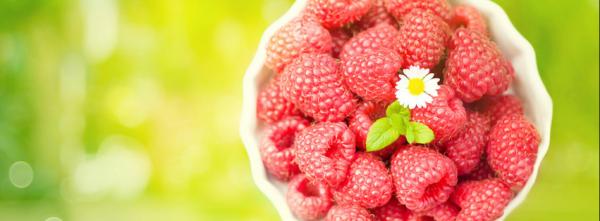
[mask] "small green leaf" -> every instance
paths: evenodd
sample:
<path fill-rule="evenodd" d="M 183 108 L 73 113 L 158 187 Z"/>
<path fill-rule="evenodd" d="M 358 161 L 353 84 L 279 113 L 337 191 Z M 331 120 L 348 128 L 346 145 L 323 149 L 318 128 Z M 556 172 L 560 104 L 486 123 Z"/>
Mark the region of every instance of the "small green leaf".
<path fill-rule="evenodd" d="M 410 144 L 414 143 L 415 137 L 415 133 L 411 123 L 406 124 L 406 131 L 405 136 L 408 143 Z"/>
<path fill-rule="evenodd" d="M 393 127 L 402 135 L 406 134 L 406 129 L 409 124 L 409 120 L 407 118 L 403 117 L 399 114 L 393 114 L 387 117 L 390 121 Z"/>
<path fill-rule="evenodd" d="M 396 141 L 400 134 L 398 130 L 396 130 L 392 124 L 390 119 L 384 117 L 379 119 L 372 124 L 367 135 L 366 144 L 366 148 L 368 152 L 380 150 L 386 147 L 395 141 Z"/>
<path fill-rule="evenodd" d="M 410 122 L 410 126 L 409 127 L 414 135 L 414 142 L 421 144 L 426 144 L 431 142 L 435 137 L 434 133 L 427 125 L 417 122 Z"/>
<path fill-rule="evenodd" d="M 407 108 L 401 105 L 400 105 L 398 101 L 394 101 L 393 103 L 388 106 L 386 110 L 386 114 L 388 117 L 393 115 L 398 114 L 404 118 L 410 119 L 410 110 Z"/>

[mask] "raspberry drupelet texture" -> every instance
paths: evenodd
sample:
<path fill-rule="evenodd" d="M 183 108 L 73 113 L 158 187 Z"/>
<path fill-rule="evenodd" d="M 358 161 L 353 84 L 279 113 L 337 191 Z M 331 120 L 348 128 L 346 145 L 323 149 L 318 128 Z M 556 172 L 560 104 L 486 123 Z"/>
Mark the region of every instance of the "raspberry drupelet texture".
<path fill-rule="evenodd" d="M 267 123 L 272 123 L 280 120 L 286 117 L 291 116 L 300 116 L 301 114 L 299 110 L 295 106 L 293 103 L 283 96 L 282 91 L 280 85 L 280 78 L 276 75 L 259 94 L 257 98 L 257 117 Z"/>
<path fill-rule="evenodd" d="M 318 23 L 315 19 L 310 16 L 303 16 L 294 19 L 281 28 L 271 37 L 266 50 L 266 66 L 280 74 L 289 63 L 301 54 L 306 53 L 331 53 L 333 43 L 329 32 Z"/>
<path fill-rule="evenodd" d="M 478 10 L 470 6 L 465 5 L 462 5 L 454 7 L 453 12 L 452 18 L 450 21 L 450 25 L 455 29 L 459 27 L 464 27 L 471 30 L 481 33 L 487 36 L 488 34 L 486 21 L 482 15 L 480 14 Z"/>
<path fill-rule="evenodd" d="M 303 220 L 315 220 L 323 218 L 327 213 L 333 204 L 331 193 L 329 188 L 326 184 L 317 182 L 312 182 L 305 177 L 306 176 L 301 174 L 294 177 L 288 184 L 288 190 L 286 194 L 286 200 L 289 208 L 295 216 Z"/>
<path fill-rule="evenodd" d="M 481 180 L 493 178 L 496 178 L 495 172 L 493 171 L 487 162 L 487 158 L 483 157 L 478 165 L 471 173 L 467 174 L 461 178 L 465 180 Z"/>
<path fill-rule="evenodd" d="M 485 150 L 485 147 L 487 143 L 487 133 L 489 130 L 489 124 L 487 118 L 481 114 L 476 112 L 467 112 L 468 119 L 462 132 L 453 139 L 445 143 L 444 142 L 445 155 L 456 163 L 458 175 L 463 175 L 469 173 L 475 169 L 479 163 Z"/>
<path fill-rule="evenodd" d="M 286 67 L 281 77 L 283 94 L 300 109 L 303 113 L 317 121 L 342 121 L 355 110 L 357 101 L 351 91 L 346 88 L 342 81 L 339 65 L 335 59 L 327 54 L 303 54 Z"/>
<path fill-rule="evenodd" d="M 518 114 L 513 114 L 505 116 L 498 120 L 489 133 L 489 141 L 487 147 L 487 159 L 490 166 L 505 183 L 514 190 L 520 190 L 525 184 L 533 171 L 534 165 L 537 158 L 537 153 L 540 142 L 540 137 L 534 126 L 522 115 Z"/>
<path fill-rule="evenodd" d="M 498 179 L 485 179 L 487 180 L 473 181 L 468 181 L 460 183 L 457 187 L 451 198 L 452 201 L 461 208 L 456 218 L 457 221 L 468 220 L 479 220 L 483 221 L 488 220 L 495 220 L 503 215 L 503 211 L 513 197 L 513 194 L 507 186 Z"/>
<path fill-rule="evenodd" d="M 362 54 L 348 58 L 342 59 L 342 69 L 344 81 L 350 90 L 362 98 L 367 101 L 391 101 L 395 99 L 395 86 L 399 78 L 398 72 L 402 66 L 402 58 L 393 50 L 383 48 L 377 51 L 366 52 Z"/>
<path fill-rule="evenodd" d="M 392 157 L 390 166 L 397 197 L 400 203 L 404 205 L 409 209 L 416 212 L 422 212 L 432 209 L 447 200 L 454 189 L 457 182 L 457 176 L 456 167 L 452 161 L 438 152 L 429 148 L 418 146 L 411 146 L 399 149 Z"/>
<path fill-rule="evenodd" d="M 407 14 L 414 10 L 425 10 L 429 11 L 445 20 L 449 20 L 451 17 L 451 8 L 446 0 L 384 0 L 387 9 L 389 13 L 390 13 L 399 20 L 400 20 Z"/>
<path fill-rule="evenodd" d="M 371 210 L 372 214 L 375 216 L 375 220 L 380 221 L 411 221 L 415 220 L 416 216 L 413 212 L 408 209 L 403 205 L 400 204 L 394 196 L 387 204 L 381 207 L 375 208 Z"/>
<path fill-rule="evenodd" d="M 308 126 L 309 122 L 299 117 L 289 117 L 270 125 L 269 125 L 262 140 L 259 147 L 262 160 L 268 172 L 280 180 L 288 180 L 293 176 L 299 173 L 298 166 L 294 162 L 295 154 L 295 150 L 292 148 L 296 134 Z"/>
<path fill-rule="evenodd" d="M 296 156 L 295 161 L 298 165 L 301 171 L 305 173 L 310 180 L 316 182 L 324 182 L 334 188 L 344 181 L 346 177 L 348 169 L 354 156 L 355 148 L 355 143 L 354 134 L 349 130 L 345 124 L 340 122 L 337 123 L 323 122 L 311 126 L 303 130 L 298 134 L 294 143 L 294 147 L 296 151 Z"/>
<path fill-rule="evenodd" d="M 358 106 L 354 114 L 349 117 L 348 124 L 349 127 L 355 135 L 357 149 L 362 150 L 366 150 L 366 138 L 369 130 L 371 126 L 376 120 L 385 116 L 385 112 L 387 105 L 386 103 L 378 102 L 361 102 Z M 379 151 L 369 152 L 382 157 L 384 160 L 389 158 L 395 151 L 399 147 L 403 145 L 406 141 L 404 136 L 400 136 L 394 143 L 387 147 Z"/>
<path fill-rule="evenodd" d="M 385 23 L 397 27 L 398 25 L 394 17 L 389 14 L 386 9 L 384 4 L 384 0 L 373 0 L 372 5 L 370 9 L 367 14 L 362 17 L 360 21 L 354 24 L 358 29 L 362 31 L 380 24 Z"/>
<path fill-rule="evenodd" d="M 342 50 L 342 49 L 346 42 L 350 40 L 352 37 L 352 32 L 346 28 L 338 28 L 336 29 L 330 30 L 330 33 L 332 38 L 333 46 L 332 50 L 332 54 L 334 58 L 339 58 L 339 55 Z"/>
<path fill-rule="evenodd" d="M 444 85 L 440 85 L 437 96 L 433 98 L 433 102 L 422 108 L 417 108 L 413 109 L 411 114 L 412 120 L 425 124 L 431 128 L 435 135 L 435 139 L 431 143 L 443 143 L 451 139 L 455 136 L 460 133 L 467 120 L 466 111 L 461 100 L 455 97 L 454 91 L 450 88 Z"/>
<path fill-rule="evenodd" d="M 330 210 L 324 220 L 325 221 L 374 221 L 374 218 L 372 214 L 370 214 L 368 210 L 358 206 L 333 206 Z"/>
<path fill-rule="evenodd" d="M 521 103 L 520 99 L 513 95 L 501 95 L 497 96 L 485 98 L 476 103 L 477 107 L 487 116 L 488 116 L 492 124 L 495 124 L 497 120 L 506 115 L 514 114 L 518 114 L 523 115 L 524 113 Z"/>
<path fill-rule="evenodd" d="M 413 10 L 403 18 L 401 26 L 399 30 L 400 36 L 400 52 L 405 60 L 405 68 L 412 66 L 418 66 L 422 68 L 433 69 L 439 62 L 444 54 L 450 30 L 448 25 L 443 20 L 426 10 Z"/>
<path fill-rule="evenodd" d="M 499 95 L 506 91 L 514 77 L 514 71 L 511 63 L 506 60 L 501 53 L 494 42 L 490 41 L 484 34 L 465 28 L 458 28 L 454 33 L 449 43 L 449 51 L 444 72 L 444 83 L 454 89 L 460 99 L 467 103 L 475 102 L 486 95 L 491 96 Z"/>
<path fill-rule="evenodd" d="M 373 208 L 381 206 L 387 203 L 391 198 L 393 191 L 393 187 L 391 177 L 385 165 L 380 158 L 369 153 L 361 153 L 356 154 L 354 162 L 350 166 L 346 180 L 337 188 L 333 189 L 333 195 L 336 202 L 340 205 L 357 205 L 364 208 Z"/>
<path fill-rule="evenodd" d="M 413 220 L 424 221 L 432 220 L 435 221 L 454 221 L 459 211 L 459 208 L 451 202 L 447 201 L 447 202 L 441 204 L 437 206 L 432 209 L 420 213 L 414 216 L 418 216 Z"/>
<path fill-rule="evenodd" d="M 398 31 L 394 26 L 384 23 L 371 28 L 357 34 L 348 41 L 344 46 L 340 54 L 340 58 L 343 60 L 371 51 L 376 51 L 385 48 L 393 50 L 398 50 L 399 39 L 399 35 Z"/>
<path fill-rule="evenodd" d="M 329 28 L 339 28 L 349 23 L 357 21 L 368 12 L 371 6 L 371 0 L 309 0 L 307 8 L 308 12 L 316 16 L 324 27 Z"/>

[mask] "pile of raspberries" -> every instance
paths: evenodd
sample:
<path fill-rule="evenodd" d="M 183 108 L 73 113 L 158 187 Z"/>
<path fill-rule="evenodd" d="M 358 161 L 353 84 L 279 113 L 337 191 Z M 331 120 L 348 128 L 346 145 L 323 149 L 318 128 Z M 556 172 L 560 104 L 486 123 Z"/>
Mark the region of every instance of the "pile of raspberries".
<path fill-rule="evenodd" d="M 502 216 L 504 208 L 523 187 L 531 174 L 536 160 L 540 137 L 533 125 L 526 119 L 519 98 L 505 93 L 514 77 L 514 69 L 490 39 L 485 20 L 477 10 L 468 6 L 451 6 L 444 0 L 310 0 L 302 14 L 279 29 L 270 40 L 267 49 L 266 65 L 275 73 L 257 97 L 257 116 L 266 128 L 260 144 L 261 158 L 269 174 L 276 179 L 288 182 L 287 203 L 294 215 L 300 220 L 379 220 L 383 221 L 414 220 L 493 220 Z M 442 81 L 437 95 L 427 106 L 411 110 L 411 120 L 426 124 L 435 134 L 435 139 L 428 145 L 407 144 L 403 136 L 382 150 L 371 152 L 365 151 L 365 140 L 372 122 L 385 115 L 385 108 L 395 100 L 395 85 L 403 69 L 412 66 L 427 68 Z"/>

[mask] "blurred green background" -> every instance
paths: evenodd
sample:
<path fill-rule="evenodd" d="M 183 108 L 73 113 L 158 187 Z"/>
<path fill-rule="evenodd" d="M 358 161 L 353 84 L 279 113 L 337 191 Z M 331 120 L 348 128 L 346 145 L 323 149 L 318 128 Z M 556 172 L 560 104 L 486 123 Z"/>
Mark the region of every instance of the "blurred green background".
<path fill-rule="evenodd" d="M 263 30 L 292 4 L 292 0 L 221 0 L 0 0 L 0 220 L 48 221 L 139 220 L 279 220 L 275 210 L 252 183 L 247 157 L 237 134 L 241 101 L 241 78 L 255 51 Z M 598 82 L 598 0 L 588 0 L 543 2 L 536 0 L 500 0 L 499 4 L 504 7 L 518 29 L 533 45 L 537 52 L 540 73 L 554 101 L 554 116 L 551 145 L 536 185 L 526 201 L 508 220 L 598 220 L 599 157 Z"/>

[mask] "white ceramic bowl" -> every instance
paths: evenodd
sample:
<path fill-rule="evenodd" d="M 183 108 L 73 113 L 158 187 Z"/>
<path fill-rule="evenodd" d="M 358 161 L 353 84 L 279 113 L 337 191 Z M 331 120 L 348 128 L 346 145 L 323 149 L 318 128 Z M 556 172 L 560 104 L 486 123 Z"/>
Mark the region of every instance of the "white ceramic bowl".
<path fill-rule="evenodd" d="M 549 145 L 552 114 L 552 101 L 543 84 L 538 72 L 534 50 L 530 44 L 513 26 L 503 9 L 496 4 L 488 0 L 454 0 L 452 5 L 463 4 L 471 5 L 476 8 L 486 17 L 491 36 L 505 56 L 512 62 L 516 73 L 516 77 L 509 92 L 515 94 L 522 100 L 526 115 L 535 125 L 541 136 L 541 141 L 538 152 L 538 156 L 533 173 L 523 189 L 510 203 L 506 208 L 503 216 L 498 220 L 503 220 L 518 206 L 523 202 L 535 182 L 541 162 L 547 152 Z M 288 220 L 293 221 L 297 220 L 287 206 L 285 198 L 286 184 L 274 179 L 267 174 L 260 157 L 258 146 L 263 125 L 258 123 L 256 117 L 256 98 L 259 90 L 269 78 L 272 73 L 265 65 L 266 47 L 271 36 L 282 26 L 298 15 L 304 8 L 307 0 L 297 0 L 291 8 L 265 31 L 261 39 L 260 44 L 253 60 L 247 70 L 243 79 L 243 105 L 241 114 L 240 133 L 250 160 L 253 179 L 258 188 L 264 193 L 276 208 L 282 220 Z"/>

